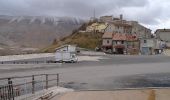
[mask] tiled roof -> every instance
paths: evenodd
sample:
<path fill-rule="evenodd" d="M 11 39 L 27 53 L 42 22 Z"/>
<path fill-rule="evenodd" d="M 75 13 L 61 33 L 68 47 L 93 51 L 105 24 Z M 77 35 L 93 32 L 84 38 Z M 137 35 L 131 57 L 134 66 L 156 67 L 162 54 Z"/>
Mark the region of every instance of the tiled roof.
<path fill-rule="evenodd" d="M 110 32 L 106 32 L 106 34 L 105 32 L 102 38 L 108 38 L 112 39 L 113 35 L 114 34 Z"/>
<path fill-rule="evenodd" d="M 113 34 L 113 35 L 112 39 L 115 40 L 121 40 L 126 41 L 124 40 L 129 41 L 134 41 L 138 40 L 137 36 L 136 35 L 128 34 L 124 34 L 117 33 Z"/>
<path fill-rule="evenodd" d="M 114 33 L 112 39 L 115 40 L 126 40 L 126 36 L 127 35 L 123 34 L 116 33 L 115 35 Z"/>
<path fill-rule="evenodd" d="M 126 37 L 127 41 L 134 41 L 138 40 L 138 39 L 136 35 L 126 34 Z"/>

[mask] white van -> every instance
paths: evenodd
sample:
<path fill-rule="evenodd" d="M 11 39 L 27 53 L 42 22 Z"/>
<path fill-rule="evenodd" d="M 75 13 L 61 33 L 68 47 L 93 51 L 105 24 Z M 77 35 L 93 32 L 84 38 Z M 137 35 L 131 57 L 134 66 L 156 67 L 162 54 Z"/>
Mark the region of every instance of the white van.
<path fill-rule="evenodd" d="M 55 61 L 58 62 L 67 62 L 74 63 L 78 61 L 78 59 L 75 53 L 73 53 L 65 51 L 58 51 L 60 52 L 56 52 L 55 57 Z"/>

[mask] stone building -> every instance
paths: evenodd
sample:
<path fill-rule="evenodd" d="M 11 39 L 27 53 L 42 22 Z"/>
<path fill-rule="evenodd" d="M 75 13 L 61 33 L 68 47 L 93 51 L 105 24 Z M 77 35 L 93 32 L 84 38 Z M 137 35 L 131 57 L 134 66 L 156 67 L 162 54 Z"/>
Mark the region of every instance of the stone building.
<path fill-rule="evenodd" d="M 117 33 L 113 34 L 113 39 L 112 37 L 113 43 L 113 53 L 118 54 L 138 54 L 139 52 L 139 43 L 138 39 L 135 35 L 129 34 L 122 34 Z"/>
<path fill-rule="evenodd" d="M 113 21 L 113 16 L 101 16 L 99 20 L 101 22 L 109 22 Z"/>
<path fill-rule="evenodd" d="M 130 34 L 125 34 L 115 33 L 107 32 L 109 33 L 104 33 L 103 37 L 102 38 L 103 40 L 102 45 L 103 45 L 102 47 L 104 52 L 108 53 L 121 54 L 139 54 L 139 42 L 138 38 L 134 35 Z"/>
<path fill-rule="evenodd" d="M 108 25 L 105 23 L 93 23 L 92 25 L 88 26 L 87 25 L 86 32 L 92 32 L 99 33 L 97 32 L 101 33 L 104 33 L 106 28 L 107 28 Z"/>
<path fill-rule="evenodd" d="M 111 32 L 108 32 L 104 33 L 104 34 L 102 38 L 103 42 L 102 40 L 102 47 L 104 52 L 108 53 L 112 53 L 113 47 L 113 40 L 112 42 L 113 33 Z"/>
<path fill-rule="evenodd" d="M 154 38 L 143 38 L 141 39 L 140 40 L 140 46 L 141 54 L 144 55 L 148 55 L 159 54 L 163 52 L 164 46 L 165 43 L 162 41 L 158 39 Z"/>
<path fill-rule="evenodd" d="M 119 54 L 139 54 L 140 50 L 140 43 L 139 39 L 142 38 L 150 38 L 151 36 L 151 30 L 141 25 L 137 22 L 133 21 L 129 21 L 123 20 L 123 15 L 120 15 L 120 18 L 112 18 L 114 19 L 110 22 L 108 22 L 108 26 L 105 30 L 105 32 L 103 36 L 103 50 L 106 51 L 111 51 L 112 53 Z M 110 44 L 111 39 L 112 39 L 112 43 Z M 108 36 L 107 38 L 105 37 Z M 111 36 L 112 34 L 112 38 Z M 108 44 L 110 45 L 107 45 Z"/>
<path fill-rule="evenodd" d="M 136 21 L 128 21 L 126 22 L 132 26 L 132 33 L 136 34 L 139 38 L 151 38 L 151 32 L 152 30 L 147 28 L 140 24 Z"/>
<path fill-rule="evenodd" d="M 156 38 L 160 40 L 165 42 L 164 48 L 170 48 L 170 29 L 157 29 L 155 33 L 156 34 Z"/>

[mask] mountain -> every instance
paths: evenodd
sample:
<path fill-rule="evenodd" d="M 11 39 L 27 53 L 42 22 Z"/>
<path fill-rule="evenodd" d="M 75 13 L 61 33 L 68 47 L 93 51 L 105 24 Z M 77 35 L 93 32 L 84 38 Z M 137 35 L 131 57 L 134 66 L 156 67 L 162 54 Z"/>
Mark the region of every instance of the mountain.
<path fill-rule="evenodd" d="M 37 49 L 45 47 L 53 42 L 54 39 L 57 39 L 70 35 L 74 29 L 76 29 L 82 25 L 83 22 L 85 21 L 77 18 L 67 17 L 57 17 L 45 16 L 47 17 L 41 16 L 12 16 L 0 15 L 0 54 L 4 49 L 4 51 L 8 50 L 11 51 L 11 50 L 20 52 L 23 51 L 18 49 L 22 49 L 29 50 L 33 49 Z"/>

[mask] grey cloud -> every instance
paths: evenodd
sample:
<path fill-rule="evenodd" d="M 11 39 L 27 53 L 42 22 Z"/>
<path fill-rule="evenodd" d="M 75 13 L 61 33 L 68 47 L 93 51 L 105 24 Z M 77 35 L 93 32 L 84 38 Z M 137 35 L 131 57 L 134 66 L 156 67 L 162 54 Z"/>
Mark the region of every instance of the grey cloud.
<path fill-rule="evenodd" d="M 99 15 L 100 15 L 110 10 L 123 7 L 130 6 L 143 6 L 147 4 L 147 0 L 139 0 L 141 1 L 133 0 L 104 0 L 85 0 L 82 1 L 78 0 L 48 0 L 48 2 L 42 2 L 42 0 L 36 0 L 33 2 L 30 1 L 30 4 L 34 9 L 35 7 L 37 11 L 41 11 L 42 9 L 46 11 L 46 12 L 51 11 L 62 14 L 66 14 L 73 15 L 89 17 L 92 13 L 94 8 L 96 9 L 96 14 Z"/>
<path fill-rule="evenodd" d="M 106 12 L 113 9 L 129 6 L 142 6 L 146 5 L 147 1 L 147 0 L 108 0 L 80 0 L 82 1 L 78 0 L 1 0 L 0 3 L 0 8 L 5 10 L 1 10 L 0 13 L 6 13 L 18 15 L 31 15 L 29 14 L 38 15 L 49 15 L 49 14 L 58 16 L 59 15 L 70 16 L 68 15 L 74 16 L 87 17 L 91 16 L 94 8 L 96 9 L 96 13 L 97 15 L 101 15 Z"/>
<path fill-rule="evenodd" d="M 160 23 L 160 21 L 158 20 L 167 19 L 168 14 L 164 12 L 169 10 L 164 8 L 165 5 L 161 5 L 162 4 L 161 3 L 148 3 L 148 4 L 142 7 L 127 8 L 123 8 L 119 11 L 121 12 L 125 15 L 127 19 L 134 20 L 136 20 L 144 24 L 153 25 L 161 24 Z M 161 4 L 160 5 L 159 5 L 157 4 Z M 160 0 L 156 0 L 158 1 Z"/>
<path fill-rule="evenodd" d="M 161 15 L 163 9 L 161 7 L 153 8 L 155 9 L 146 7 L 144 8 L 137 8 L 140 9 L 135 11 L 134 9 L 134 12 L 130 14 L 129 13 L 128 14 L 129 10 L 126 10 L 123 12 L 124 14 L 127 18 L 127 19 L 132 20 L 136 20 L 143 23 L 144 24 L 148 24 L 152 25 L 159 24 L 158 20 L 156 19 L 160 19 L 162 17 L 162 13 Z"/>
<path fill-rule="evenodd" d="M 0 0 L 0 14 L 14 15 L 18 16 L 22 15 L 39 16 L 73 16 L 85 18 L 89 18 L 89 17 L 93 16 L 93 10 L 96 9 L 96 16 L 107 15 L 114 15 L 118 16 L 120 14 L 124 14 L 125 18 L 132 20 L 136 20 L 144 24 L 153 25 L 155 25 L 160 24 L 159 20 L 164 20 L 169 19 L 170 14 L 168 13 L 169 11 L 170 2 L 167 0 L 117 0 Z"/>

